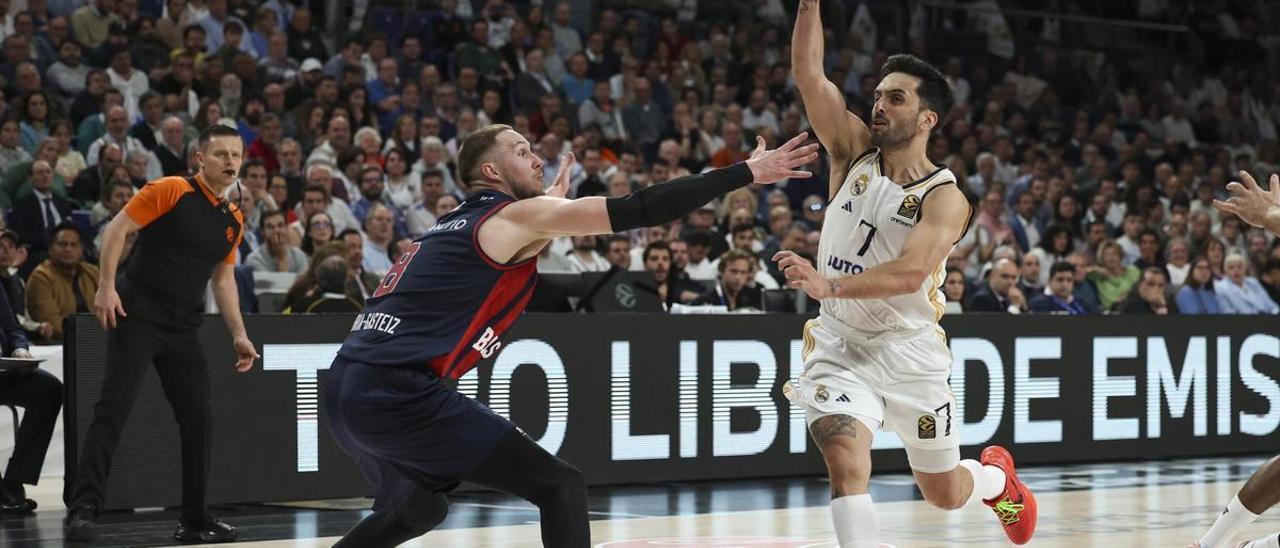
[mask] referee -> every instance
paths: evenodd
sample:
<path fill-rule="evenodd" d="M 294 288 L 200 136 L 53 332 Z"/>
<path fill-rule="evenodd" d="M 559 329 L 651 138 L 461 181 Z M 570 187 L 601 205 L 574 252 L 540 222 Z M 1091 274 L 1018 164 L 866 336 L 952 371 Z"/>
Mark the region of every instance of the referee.
<path fill-rule="evenodd" d="M 234 341 L 238 372 L 248 371 L 258 356 L 246 333 L 240 313 L 233 267 L 244 221 L 240 211 L 221 196 L 236 181 L 243 157 L 244 145 L 235 128 L 214 124 L 200 134 L 196 158 L 199 169 L 195 176 L 167 177 L 148 183 L 105 228 L 101 252 L 100 278 L 94 306 L 98 320 L 108 332 L 106 368 L 101 394 L 81 452 L 78 469 L 68 492 L 68 541 L 94 541 L 94 519 L 102 507 L 112 456 L 148 365 L 154 364 L 177 420 L 181 439 L 183 512 L 174 536 L 179 541 L 226 542 L 236 539 L 234 528 L 209 516 L 206 499 L 212 424 L 206 359 L 196 333 L 202 319 L 205 286 L 210 280 L 218 307 Z M 127 236 L 139 231 L 137 243 L 118 291 L 115 274 Z"/>

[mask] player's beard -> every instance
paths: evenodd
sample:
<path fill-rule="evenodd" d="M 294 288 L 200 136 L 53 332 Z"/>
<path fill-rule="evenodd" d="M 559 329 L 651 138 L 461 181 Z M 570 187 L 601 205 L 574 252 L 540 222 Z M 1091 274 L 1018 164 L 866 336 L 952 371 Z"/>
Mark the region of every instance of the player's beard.
<path fill-rule="evenodd" d="M 544 195 L 540 180 L 535 180 L 526 184 L 511 184 L 513 193 L 518 200 L 527 199 Z"/>
<path fill-rule="evenodd" d="M 915 137 L 917 129 L 914 126 L 905 124 L 895 124 L 891 122 L 887 122 L 887 127 L 883 130 L 878 132 L 872 131 L 871 136 L 872 145 L 881 150 L 895 150 L 906 146 Z"/>

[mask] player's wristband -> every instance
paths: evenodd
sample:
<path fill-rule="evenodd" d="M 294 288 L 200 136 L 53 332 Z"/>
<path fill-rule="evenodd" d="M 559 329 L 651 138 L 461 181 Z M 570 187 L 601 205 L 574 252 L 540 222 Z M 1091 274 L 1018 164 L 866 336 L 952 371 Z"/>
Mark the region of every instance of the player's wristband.
<path fill-rule="evenodd" d="M 719 196 L 752 183 L 754 179 L 749 167 L 743 162 L 705 173 L 678 178 L 664 183 L 655 184 L 622 197 L 606 199 L 606 206 L 612 229 L 617 232 L 643 227 L 660 225 L 679 219 Z"/>

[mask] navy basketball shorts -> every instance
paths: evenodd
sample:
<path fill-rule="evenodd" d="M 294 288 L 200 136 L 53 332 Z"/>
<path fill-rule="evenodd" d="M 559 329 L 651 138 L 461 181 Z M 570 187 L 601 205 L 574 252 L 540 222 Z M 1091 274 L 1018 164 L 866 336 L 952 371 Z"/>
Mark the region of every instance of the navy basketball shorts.
<path fill-rule="evenodd" d="M 445 383 L 425 368 L 368 365 L 337 357 L 330 367 L 323 395 L 323 412 L 331 433 L 346 452 L 354 458 L 365 477 L 376 487 L 374 510 L 420 491 L 447 491 L 457 486 L 460 477 L 472 471 L 515 426 L 509 421 Z"/>

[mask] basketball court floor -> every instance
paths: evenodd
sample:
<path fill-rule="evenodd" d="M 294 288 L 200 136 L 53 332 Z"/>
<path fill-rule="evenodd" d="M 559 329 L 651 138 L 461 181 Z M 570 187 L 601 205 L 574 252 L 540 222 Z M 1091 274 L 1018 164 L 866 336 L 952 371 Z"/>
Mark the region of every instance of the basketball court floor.
<path fill-rule="evenodd" d="M 1040 507 L 1039 529 L 1030 546 L 1061 547 L 1181 547 L 1198 537 L 1265 456 L 1029 468 L 1019 474 L 1036 492 Z M 593 488 L 590 503 L 594 546 L 604 548 L 674 547 L 745 548 L 829 548 L 835 544 L 827 508 L 828 487 L 823 477 Z M 986 507 L 945 513 L 920 501 L 909 475 L 876 475 L 871 488 L 877 504 L 883 540 L 902 548 L 1010 546 Z M 329 546 L 360 517 L 370 501 L 357 499 L 281 506 L 241 506 L 215 509 L 225 520 L 239 528 L 243 542 L 229 545 L 266 548 L 304 548 Z M 441 528 L 404 546 L 423 547 L 540 547 L 537 509 L 518 499 L 497 494 L 470 492 L 453 496 L 450 516 Z M 29 493 L 42 505 L 34 517 L 11 517 L 0 520 L 0 545 L 9 548 L 62 546 L 60 482 L 46 482 Z M 168 510 L 110 514 L 103 518 L 101 540 L 92 546 L 169 546 L 176 514 Z M 1280 511 L 1265 514 L 1246 531 L 1249 539 L 1280 530 Z"/>

